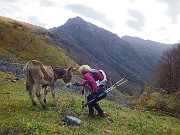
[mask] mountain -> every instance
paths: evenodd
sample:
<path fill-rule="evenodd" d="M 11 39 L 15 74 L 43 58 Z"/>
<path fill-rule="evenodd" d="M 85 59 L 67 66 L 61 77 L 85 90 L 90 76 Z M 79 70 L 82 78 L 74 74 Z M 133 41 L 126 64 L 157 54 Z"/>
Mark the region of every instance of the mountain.
<path fill-rule="evenodd" d="M 123 40 L 128 42 L 134 47 L 136 52 L 141 56 L 144 61 L 148 63 L 151 68 L 154 69 L 155 64 L 156 66 L 157 61 L 162 55 L 163 52 L 171 48 L 172 46 L 173 45 L 169 44 L 160 43 L 148 40 L 146 40 L 136 37 L 124 36 L 120 38 L 123 39 Z"/>
<path fill-rule="evenodd" d="M 124 36 L 120 38 L 122 39 L 130 43 L 131 43 L 131 44 L 136 50 L 139 54 L 144 55 L 155 56 L 153 57 L 159 58 L 165 50 L 169 49 L 171 46 L 171 44 L 166 44 L 153 41 L 149 40 L 145 40 L 138 37 L 137 37 Z"/>
<path fill-rule="evenodd" d="M 87 64 L 94 68 L 99 67 L 105 70 L 108 74 L 110 76 L 116 81 L 125 75 L 129 77 L 131 82 L 136 83 L 142 85 L 149 80 L 152 73 L 155 62 L 155 58 L 149 59 L 148 57 L 152 57 L 149 55 L 146 59 L 138 52 L 141 51 L 132 44 L 134 43 L 128 42 L 125 38 L 121 38 L 117 35 L 86 21 L 79 17 L 74 17 L 76 18 L 71 18 L 67 20 L 67 21 L 64 25 L 50 29 L 51 32 L 55 34 L 59 37 L 63 37 L 67 39 L 70 44 L 62 44 L 61 39 L 56 38 L 56 44 L 60 43 L 61 47 L 69 51 L 76 59 L 79 64 Z M 153 62 L 147 62 L 147 58 L 148 59 Z"/>

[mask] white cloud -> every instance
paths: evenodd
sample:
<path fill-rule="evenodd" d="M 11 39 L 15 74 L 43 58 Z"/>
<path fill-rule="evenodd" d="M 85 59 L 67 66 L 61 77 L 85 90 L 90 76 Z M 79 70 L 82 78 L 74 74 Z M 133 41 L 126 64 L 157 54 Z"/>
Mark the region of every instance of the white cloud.
<path fill-rule="evenodd" d="M 178 0 L 157 0 L 159 1 L 165 4 L 166 4 L 167 7 L 165 12 L 168 17 L 170 18 L 172 23 L 177 23 L 178 16 L 180 13 L 180 1 Z"/>
<path fill-rule="evenodd" d="M 176 0 L 172 0 L 172 2 L 168 0 L 152 0 L 148 1 L 142 0 L 107 0 L 105 1 L 89 0 L 35 0 L 0 0 L 0 6 L 1 4 L 0 13 L 1 16 L 7 17 L 21 21 L 23 21 L 37 25 L 47 28 L 57 27 L 64 24 L 68 19 L 74 17 L 79 16 L 87 21 L 111 31 L 121 36 L 127 35 L 132 36 L 137 36 L 141 38 L 148 39 L 155 41 L 167 43 L 174 43 L 180 40 L 179 30 L 180 28 L 180 1 Z"/>
<path fill-rule="evenodd" d="M 128 19 L 127 21 L 127 25 L 131 28 L 132 28 L 138 31 L 141 31 L 143 26 L 145 25 L 145 19 L 144 15 L 140 12 L 136 10 L 128 10 L 128 14 L 132 17 L 132 19 Z"/>
<path fill-rule="evenodd" d="M 104 24 L 111 28 L 113 28 L 113 22 L 107 19 L 106 15 L 103 13 L 97 11 L 90 7 L 78 4 L 69 4 L 64 6 L 66 7 L 64 8 L 71 10 L 73 12 L 77 13 L 86 17 L 89 18 L 99 21 Z"/>

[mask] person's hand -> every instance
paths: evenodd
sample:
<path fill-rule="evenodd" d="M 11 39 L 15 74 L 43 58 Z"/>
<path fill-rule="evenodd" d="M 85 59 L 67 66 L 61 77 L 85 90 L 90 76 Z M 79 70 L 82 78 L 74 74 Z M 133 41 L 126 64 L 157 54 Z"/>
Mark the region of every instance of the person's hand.
<path fill-rule="evenodd" d="M 77 86 L 80 84 L 76 82 L 72 85 Z"/>

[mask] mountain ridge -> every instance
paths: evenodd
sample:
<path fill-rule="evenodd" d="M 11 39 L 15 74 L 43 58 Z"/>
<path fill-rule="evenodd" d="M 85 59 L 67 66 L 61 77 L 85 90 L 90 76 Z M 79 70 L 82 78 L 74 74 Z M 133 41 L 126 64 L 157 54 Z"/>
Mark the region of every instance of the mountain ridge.
<path fill-rule="evenodd" d="M 90 66 L 94 67 L 94 65 L 107 69 L 106 71 L 111 70 L 111 75 L 116 81 L 121 77 L 125 75 L 129 76 L 130 77 L 132 82 L 141 84 L 142 85 L 149 80 L 152 73 L 157 60 L 155 57 L 151 57 L 147 55 L 146 57 L 142 56 L 138 51 L 137 53 L 136 47 L 132 45 L 132 42 L 128 42 L 127 40 L 123 40 L 123 38 L 120 38 L 118 35 L 97 26 L 89 22 L 84 21 L 83 19 L 79 17 L 74 17 L 76 18 L 71 18 L 67 20 L 67 22 L 63 25 L 50 29 L 51 32 L 64 37 L 71 41 L 75 42 L 74 48 L 79 48 L 89 53 L 88 56 L 89 59 L 87 60 L 82 61 L 78 61 L 79 64 L 89 63 L 91 65 Z M 65 48 L 71 52 L 73 53 L 73 48 L 67 46 L 63 48 Z M 80 55 L 83 57 L 87 54 L 82 52 Z M 98 61 L 93 63 L 89 62 L 89 60 L 94 61 Z M 76 55 L 73 56 L 76 57 Z M 57 43 L 58 45 L 58 40 Z"/>

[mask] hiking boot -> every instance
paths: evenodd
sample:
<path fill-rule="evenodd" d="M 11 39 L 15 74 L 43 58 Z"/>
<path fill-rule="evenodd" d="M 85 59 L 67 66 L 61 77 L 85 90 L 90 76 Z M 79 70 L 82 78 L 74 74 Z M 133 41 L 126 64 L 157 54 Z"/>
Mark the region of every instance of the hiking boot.
<path fill-rule="evenodd" d="M 94 113 L 92 114 L 88 114 L 89 117 L 94 118 L 95 118 L 96 115 Z"/>
<path fill-rule="evenodd" d="M 96 114 L 96 116 L 105 117 L 107 117 L 109 115 L 105 112 L 101 113 Z"/>

